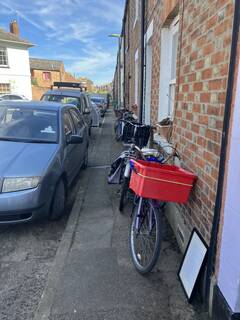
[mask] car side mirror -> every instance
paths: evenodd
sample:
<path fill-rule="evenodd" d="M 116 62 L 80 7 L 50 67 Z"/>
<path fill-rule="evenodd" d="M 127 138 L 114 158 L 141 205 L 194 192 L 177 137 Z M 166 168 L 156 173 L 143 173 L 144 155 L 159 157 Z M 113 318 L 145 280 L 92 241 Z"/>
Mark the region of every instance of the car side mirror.
<path fill-rule="evenodd" d="M 78 135 L 71 135 L 70 138 L 69 138 L 67 143 L 70 144 L 79 144 L 83 142 L 83 137 Z"/>
<path fill-rule="evenodd" d="M 85 115 L 90 114 L 90 109 L 88 109 L 86 108 L 83 113 Z"/>

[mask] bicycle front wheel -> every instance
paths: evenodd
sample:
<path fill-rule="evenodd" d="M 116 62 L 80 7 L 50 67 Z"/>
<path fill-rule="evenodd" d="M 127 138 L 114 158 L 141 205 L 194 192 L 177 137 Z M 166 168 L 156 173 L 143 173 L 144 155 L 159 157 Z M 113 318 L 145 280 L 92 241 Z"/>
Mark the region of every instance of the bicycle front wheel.
<path fill-rule="evenodd" d="M 122 212 L 124 208 L 126 201 L 128 191 L 129 187 L 129 183 L 130 179 L 125 177 L 123 178 L 123 182 L 121 186 L 121 190 L 119 206 L 119 211 Z"/>
<path fill-rule="evenodd" d="M 139 203 L 134 209 L 133 216 L 131 224 L 130 233 L 130 250 L 132 258 L 133 263 L 135 267 L 139 273 L 144 274 L 149 273 L 154 267 L 158 260 L 160 254 L 161 244 L 161 216 L 159 210 L 152 205 L 150 201 L 146 199 L 140 198 Z"/>

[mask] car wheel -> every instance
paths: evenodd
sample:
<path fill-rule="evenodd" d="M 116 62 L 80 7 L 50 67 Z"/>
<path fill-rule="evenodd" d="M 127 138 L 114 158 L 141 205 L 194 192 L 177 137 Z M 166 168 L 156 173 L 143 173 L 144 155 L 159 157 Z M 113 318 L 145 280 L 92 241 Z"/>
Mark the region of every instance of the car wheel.
<path fill-rule="evenodd" d="M 85 170 L 88 166 L 88 147 L 85 154 L 84 161 L 82 166 L 82 170 L 83 168 Z"/>
<path fill-rule="evenodd" d="M 60 180 L 57 184 L 54 194 L 52 202 L 51 209 L 49 217 L 49 220 L 54 221 L 60 219 L 63 214 L 64 214 L 66 203 L 66 192 L 64 183 L 62 179 L 60 179 Z"/>

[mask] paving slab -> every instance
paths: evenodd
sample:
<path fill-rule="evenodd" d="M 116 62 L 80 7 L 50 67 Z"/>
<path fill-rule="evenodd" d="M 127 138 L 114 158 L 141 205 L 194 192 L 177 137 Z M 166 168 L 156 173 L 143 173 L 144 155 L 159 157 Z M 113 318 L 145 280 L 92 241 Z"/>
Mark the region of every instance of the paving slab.
<path fill-rule="evenodd" d="M 148 276 L 143 276 L 137 273 L 131 261 L 128 238 L 131 210 L 129 204 L 123 214 L 118 212 L 119 194 L 119 186 L 111 186 L 107 184 L 107 167 L 121 149 L 121 145 L 115 142 L 113 136 L 113 119 L 111 113 L 108 113 L 99 134 L 95 139 L 94 145 L 90 150 L 90 167 L 86 170 L 85 177 L 86 184 L 79 212 L 74 221 L 74 226 L 68 228 L 69 232 L 68 242 L 65 246 L 64 253 L 60 251 L 57 256 L 64 257 L 64 262 L 61 268 L 52 269 L 52 275 L 56 269 L 55 282 L 55 289 L 51 296 L 51 301 L 42 312 L 40 307 L 34 320 L 43 320 L 47 319 L 54 320 L 133 320 L 207 320 L 206 314 L 197 310 L 187 302 L 177 277 L 177 272 L 182 258 L 171 230 L 165 219 L 164 223 L 162 249 L 160 260 L 154 270 Z M 44 295 L 46 302 L 48 298 L 47 289 Z"/>

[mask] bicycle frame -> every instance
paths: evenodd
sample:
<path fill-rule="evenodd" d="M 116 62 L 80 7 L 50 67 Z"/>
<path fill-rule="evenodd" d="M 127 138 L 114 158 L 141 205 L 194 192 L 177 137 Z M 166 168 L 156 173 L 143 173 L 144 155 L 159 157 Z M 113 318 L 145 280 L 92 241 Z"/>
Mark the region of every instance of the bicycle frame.
<path fill-rule="evenodd" d="M 151 209 L 148 213 L 149 229 L 149 233 L 151 233 L 154 224 L 152 210 L 156 209 L 161 210 L 160 206 L 159 201 L 151 199 L 147 199 L 148 202 L 151 208 Z M 144 198 L 140 197 L 138 197 L 139 201 L 138 206 L 137 217 L 135 227 L 135 229 L 139 231 L 141 227 L 140 221 L 143 202 L 144 200 Z M 135 200 L 136 202 L 136 199 Z"/>

